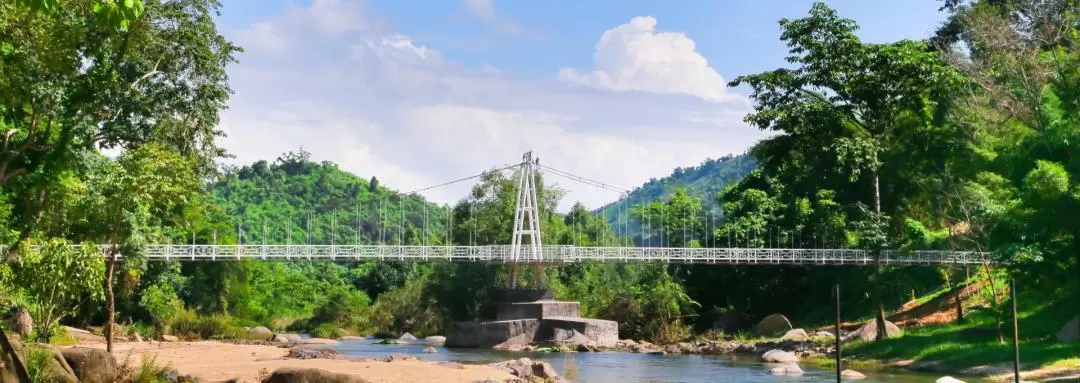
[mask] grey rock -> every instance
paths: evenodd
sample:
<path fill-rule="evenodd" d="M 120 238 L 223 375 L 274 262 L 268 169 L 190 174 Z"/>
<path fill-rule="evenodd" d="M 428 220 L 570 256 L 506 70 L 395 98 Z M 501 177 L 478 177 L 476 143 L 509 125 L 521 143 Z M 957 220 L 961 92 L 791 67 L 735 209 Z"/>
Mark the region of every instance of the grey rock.
<path fill-rule="evenodd" d="M 1080 341 L 1080 316 L 1073 318 L 1062 327 L 1056 335 L 1056 339 L 1061 342 L 1073 342 Z"/>
<path fill-rule="evenodd" d="M 254 339 L 270 340 L 274 338 L 275 334 L 266 327 L 253 327 L 255 328 L 250 328 L 245 331 L 247 338 Z"/>
<path fill-rule="evenodd" d="M 114 357 L 109 353 L 102 349 L 81 347 L 67 348 L 62 351 L 63 357 L 71 368 L 75 376 L 80 382 L 87 383 L 110 383 L 115 382 L 119 372 Z"/>
<path fill-rule="evenodd" d="M 796 364 L 794 363 L 790 363 L 783 366 L 770 369 L 770 373 L 774 375 L 801 375 L 805 372 Z"/>
<path fill-rule="evenodd" d="M 783 341 L 793 341 L 800 342 L 809 340 L 810 336 L 806 331 L 800 328 L 801 329 L 796 329 L 790 330 L 785 333 L 781 339 Z"/>
<path fill-rule="evenodd" d="M 409 342 L 413 342 L 417 341 L 417 338 L 410 333 L 406 332 L 406 333 L 399 337 L 398 340 Z"/>
<path fill-rule="evenodd" d="M 847 342 L 856 339 L 868 342 L 876 340 L 877 330 L 876 320 L 870 320 L 857 330 L 843 337 L 842 342 Z M 903 335 L 903 331 L 894 323 L 887 321 L 885 322 L 886 338 L 898 337 Z"/>
<path fill-rule="evenodd" d="M 423 350 L 424 353 L 438 353 L 438 350 L 433 347 L 428 347 Z"/>
<path fill-rule="evenodd" d="M 856 371 L 852 370 L 842 370 L 841 373 L 841 378 L 849 380 L 859 380 L 867 378 L 865 375 Z"/>
<path fill-rule="evenodd" d="M 782 335 L 793 328 L 789 320 L 784 316 L 780 314 L 773 314 L 764 318 L 753 327 L 754 332 L 762 336 L 773 337 L 778 337 Z"/>
<path fill-rule="evenodd" d="M 367 383 L 367 381 L 358 377 L 337 373 L 333 373 L 325 370 L 310 368 L 302 368 L 284 367 L 276 370 L 261 383 Z"/>
<path fill-rule="evenodd" d="M 786 351 L 775 349 L 765 352 L 762 356 L 762 360 L 766 362 L 773 363 L 796 363 L 800 360 L 799 356 L 793 353 Z"/>

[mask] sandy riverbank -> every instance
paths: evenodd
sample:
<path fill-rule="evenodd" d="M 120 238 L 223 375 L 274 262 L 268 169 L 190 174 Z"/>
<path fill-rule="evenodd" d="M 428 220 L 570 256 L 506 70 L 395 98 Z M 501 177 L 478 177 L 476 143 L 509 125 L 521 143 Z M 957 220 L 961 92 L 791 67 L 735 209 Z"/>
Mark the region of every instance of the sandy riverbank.
<path fill-rule="evenodd" d="M 119 363 L 123 363 L 128 357 L 130 365 L 137 366 L 142 359 L 155 356 L 158 364 L 172 366 L 182 374 L 189 374 L 209 383 L 236 378 L 242 378 L 248 381 L 255 381 L 262 375 L 283 367 L 316 368 L 360 377 L 374 383 L 407 382 L 471 382 L 489 379 L 497 381 L 513 378 L 510 374 L 492 367 L 480 365 L 464 365 L 452 367 L 416 360 L 408 360 L 388 362 L 380 361 L 361 361 L 314 359 L 304 360 L 283 358 L 289 353 L 287 348 L 259 345 L 243 345 L 211 341 L 202 342 L 150 343 L 119 343 L 114 345 L 114 355 Z M 85 344 L 81 347 L 105 348 L 103 344 Z"/>

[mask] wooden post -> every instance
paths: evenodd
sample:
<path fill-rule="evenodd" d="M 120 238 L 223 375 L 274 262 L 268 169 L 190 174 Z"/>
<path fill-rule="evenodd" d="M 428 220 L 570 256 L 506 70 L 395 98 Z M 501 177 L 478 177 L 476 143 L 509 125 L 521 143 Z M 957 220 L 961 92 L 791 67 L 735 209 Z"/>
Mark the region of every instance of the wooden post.
<path fill-rule="evenodd" d="M 841 383 L 841 373 L 842 369 L 841 362 L 841 341 L 840 326 L 841 322 L 840 305 L 840 287 L 838 283 L 834 287 L 835 309 L 835 325 L 834 329 L 835 333 L 834 335 L 836 352 L 835 358 L 836 366 L 836 379 L 837 383 Z"/>
<path fill-rule="evenodd" d="M 1010 290 L 1012 305 L 1011 309 L 1012 313 L 1013 337 L 1012 337 L 1014 353 L 1013 365 L 1014 369 L 1014 382 L 1020 382 L 1020 357 L 1018 339 L 1017 301 L 1015 279 L 1011 280 Z"/>

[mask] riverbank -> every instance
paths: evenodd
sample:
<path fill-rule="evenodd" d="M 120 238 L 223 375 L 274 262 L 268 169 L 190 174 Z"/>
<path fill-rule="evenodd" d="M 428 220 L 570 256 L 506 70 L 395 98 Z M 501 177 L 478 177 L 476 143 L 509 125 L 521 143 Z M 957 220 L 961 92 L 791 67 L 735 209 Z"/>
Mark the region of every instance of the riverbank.
<path fill-rule="evenodd" d="M 302 359 L 286 358 L 291 349 L 279 346 L 240 344 L 215 341 L 199 341 L 195 342 L 139 342 L 119 343 L 114 346 L 114 354 L 118 362 L 139 365 L 144 360 L 151 359 L 159 365 L 175 368 L 181 374 L 194 376 L 204 382 L 218 382 L 239 379 L 250 382 L 258 382 L 279 368 L 312 368 L 359 377 L 373 383 L 412 382 L 444 382 L 448 381 L 465 382 L 493 380 L 499 382 L 514 379 L 514 375 L 493 366 L 427 362 L 411 358 L 393 358 L 389 361 L 372 360 L 318 359 Z M 86 344 L 81 347 L 105 348 L 100 344 Z"/>

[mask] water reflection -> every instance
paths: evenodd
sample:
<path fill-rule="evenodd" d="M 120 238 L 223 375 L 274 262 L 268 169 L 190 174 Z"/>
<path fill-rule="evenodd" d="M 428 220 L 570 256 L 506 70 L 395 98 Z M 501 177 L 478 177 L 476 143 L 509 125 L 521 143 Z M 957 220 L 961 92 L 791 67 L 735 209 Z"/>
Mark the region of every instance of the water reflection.
<path fill-rule="evenodd" d="M 428 346 L 420 344 L 400 345 L 376 345 L 372 339 L 344 341 L 333 348 L 350 357 L 365 358 L 381 358 L 391 354 L 403 354 L 415 356 L 427 361 L 447 361 L 474 364 L 489 363 L 524 357 L 547 362 L 563 375 L 583 383 L 613 383 L 618 382 L 641 383 L 771 382 L 810 383 L 835 382 L 835 372 L 803 367 L 805 373 L 801 376 L 772 376 L 768 370 L 775 366 L 757 362 L 750 358 L 737 359 L 726 357 L 695 355 L 655 355 L 623 353 L 512 353 L 478 349 L 465 349 L 437 347 L 438 353 L 429 354 L 422 351 Z M 868 378 L 860 381 L 869 383 L 884 382 L 932 382 L 940 375 L 900 374 L 894 372 L 861 370 Z M 976 380 L 964 379 L 970 383 Z"/>

